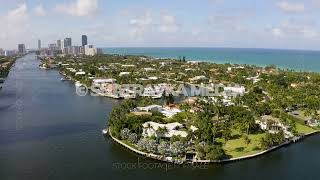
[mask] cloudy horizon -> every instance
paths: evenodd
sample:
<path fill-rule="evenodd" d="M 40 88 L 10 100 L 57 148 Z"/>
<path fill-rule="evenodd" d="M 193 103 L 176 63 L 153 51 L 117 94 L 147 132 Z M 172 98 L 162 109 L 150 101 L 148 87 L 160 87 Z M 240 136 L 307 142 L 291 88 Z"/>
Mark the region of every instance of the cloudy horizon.
<path fill-rule="evenodd" d="M 74 45 L 80 45 L 82 33 L 88 35 L 89 43 L 101 47 L 218 47 L 251 48 L 294 49 L 301 49 L 320 50 L 320 27 L 317 21 L 319 18 L 320 0 L 263 0 L 259 2 L 248 0 L 236 2 L 229 0 L 203 0 L 199 1 L 191 0 L 184 1 L 180 0 L 166 0 L 158 1 L 138 0 L 134 2 L 126 0 L 121 1 L 109 0 L 58 0 L 54 1 L 36 0 L 3 0 L 4 6 L 0 6 L 0 22 L 1 26 L 0 37 L 0 48 L 7 49 L 16 49 L 18 43 L 25 43 L 27 48 L 36 48 L 38 39 L 42 40 L 42 47 L 66 37 L 71 37 Z"/>

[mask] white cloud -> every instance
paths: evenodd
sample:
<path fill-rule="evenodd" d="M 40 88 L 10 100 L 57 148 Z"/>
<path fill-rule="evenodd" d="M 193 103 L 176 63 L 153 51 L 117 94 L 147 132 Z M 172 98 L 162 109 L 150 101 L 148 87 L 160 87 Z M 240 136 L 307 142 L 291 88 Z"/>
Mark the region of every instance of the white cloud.
<path fill-rule="evenodd" d="M 159 31 L 165 33 L 174 33 L 178 31 L 179 27 L 176 21 L 176 18 L 174 16 L 168 15 L 163 15 L 161 18 L 161 22 L 159 26 Z"/>
<path fill-rule="evenodd" d="M 201 32 L 199 29 L 195 28 L 191 30 L 191 34 L 194 36 L 198 36 L 202 33 Z"/>
<path fill-rule="evenodd" d="M 297 13 L 304 12 L 305 10 L 305 5 L 302 3 L 297 3 L 291 2 L 284 1 L 276 3 L 277 7 L 281 9 L 283 11 L 287 13 Z"/>
<path fill-rule="evenodd" d="M 129 36 L 137 39 L 141 39 L 144 38 L 148 36 L 158 36 L 157 33 L 175 33 L 179 30 L 179 26 L 174 16 L 167 14 L 163 14 L 159 16 L 152 14 L 150 11 L 146 11 L 143 15 L 137 16 L 134 18 L 129 19 Z"/>
<path fill-rule="evenodd" d="M 153 19 L 150 12 L 146 12 L 143 16 L 130 19 L 129 23 L 131 27 L 130 32 L 129 32 L 131 37 L 138 38 L 140 38 L 144 36 L 147 31 L 151 28 L 153 21 Z"/>
<path fill-rule="evenodd" d="M 62 13 L 68 14 L 73 16 L 86 17 L 90 17 L 95 16 L 98 10 L 98 0 L 77 0 L 73 2 L 66 4 L 60 4 L 55 7 L 55 10 Z"/>
<path fill-rule="evenodd" d="M 19 6 L 15 9 L 8 11 L 8 13 L 0 18 L 1 29 L 0 34 L 0 46 L 2 46 L 6 48 L 16 48 L 16 44 L 21 43 L 25 43 L 26 38 L 31 38 L 29 37 L 33 35 L 32 34 L 30 30 L 30 26 L 29 22 L 30 22 L 28 10 L 27 6 L 24 2 L 23 4 L 17 5 Z"/>
<path fill-rule="evenodd" d="M 283 30 L 280 28 L 275 27 L 277 28 L 272 28 L 271 31 L 274 36 L 278 37 L 282 37 L 284 34 L 283 35 Z"/>
<path fill-rule="evenodd" d="M 235 31 L 244 32 L 249 31 L 249 26 L 248 19 L 249 19 L 247 14 L 240 13 L 236 13 L 232 15 L 222 13 L 220 14 L 217 13 L 208 17 L 208 24 L 213 27 L 214 27 L 214 31 L 230 32 L 234 33 Z"/>
<path fill-rule="evenodd" d="M 34 13 L 38 16 L 46 16 L 47 13 L 42 5 L 41 4 L 37 6 L 36 6 L 34 10 Z"/>
<path fill-rule="evenodd" d="M 237 23 L 237 18 L 234 16 L 230 16 L 222 14 L 217 14 L 209 16 L 208 20 L 209 22 L 209 24 L 217 26 L 232 26 L 236 21 Z"/>
<path fill-rule="evenodd" d="M 301 38 L 305 38 L 309 39 L 314 38 L 318 38 L 320 34 L 319 35 L 319 31 L 311 25 L 305 24 L 298 24 L 297 22 L 291 21 L 287 21 L 283 23 L 276 27 L 272 27 L 271 30 L 271 32 L 274 36 L 282 38 L 294 38 L 296 39 Z"/>

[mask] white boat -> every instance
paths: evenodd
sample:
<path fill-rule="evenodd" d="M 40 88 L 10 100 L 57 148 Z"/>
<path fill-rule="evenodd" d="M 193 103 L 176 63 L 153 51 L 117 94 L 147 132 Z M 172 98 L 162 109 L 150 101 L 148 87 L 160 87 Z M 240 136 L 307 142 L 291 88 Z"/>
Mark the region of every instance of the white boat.
<path fill-rule="evenodd" d="M 108 133 L 108 129 L 103 129 L 102 132 L 103 135 L 107 135 Z"/>
<path fill-rule="evenodd" d="M 159 95 L 154 95 L 153 94 L 152 99 L 161 99 L 162 98 L 162 94 L 157 94 Z"/>
<path fill-rule="evenodd" d="M 43 65 L 40 65 L 39 68 L 41 69 L 45 69 L 43 70 L 49 69 Z"/>
<path fill-rule="evenodd" d="M 84 86 L 78 81 L 76 81 L 75 86 L 77 87 L 79 87 Z"/>
<path fill-rule="evenodd" d="M 124 95 L 120 96 L 123 97 L 125 99 L 135 99 L 137 97 L 134 95 Z"/>
<path fill-rule="evenodd" d="M 68 77 L 64 77 L 59 80 L 63 81 L 68 81 L 72 80 Z"/>

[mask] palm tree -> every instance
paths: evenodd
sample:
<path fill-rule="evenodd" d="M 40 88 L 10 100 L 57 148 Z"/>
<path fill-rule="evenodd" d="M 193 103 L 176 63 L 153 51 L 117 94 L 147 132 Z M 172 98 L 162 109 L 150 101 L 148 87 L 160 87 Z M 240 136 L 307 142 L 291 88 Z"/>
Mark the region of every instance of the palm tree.
<path fill-rule="evenodd" d="M 188 138 L 190 138 L 190 142 L 192 143 L 194 138 L 196 137 L 196 132 L 194 130 L 190 129 L 189 128 L 187 132 L 188 134 Z"/>
<path fill-rule="evenodd" d="M 148 123 L 146 128 L 148 129 L 146 130 L 150 130 L 154 128 L 153 127 L 150 123 Z"/>
<path fill-rule="evenodd" d="M 214 123 L 211 129 L 212 137 L 212 141 L 214 145 L 215 143 L 215 138 L 218 132 L 218 128 L 217 124 Z"/>
<path fill-rule="evenodd" d="M 247 117 L 244 117 L 244 121 L 246 129 L 247 134 L 249 135 L 249 131 L 252 126 L 254 126 L 255 123 L 254 120 L 253 116 L 248 115 Z"/>
<path fill-rule="evenodd" d="M 158 143 L 161 138 L 162 137 L 164 137 L 169 131 L 167 127 L 165 125 L 164 127 L 160 127 L 156 130 L 157 138 Z"/>
<path fill-rule="evenodd" d="M 180 105 L 180 108 L 185 111 L 187 112 L 190 111 L 191 107 L 188 103 L 184 103 Z"/>
<path fill-rule="evenodd" d="M 146 133 L 148 134 L 148 133 L 152 128 L 153 130 L 153 126 L 149 123 L 148 123 L 145 128 L 147 131 Z"/>
<path fill-rule="evenodd" d="M 163 137 L 164 136 L 169 132 L 168 128 L 165 126 L 163 127 L 159 127 L 156 131 L 157 136 Z"/>
<path fill-rule="evenodd" d="M 304 114 L 304 116 L 308 116 L 307 117 L 312 115 L 312 110 L 308 109 L 305 109 Z"/>

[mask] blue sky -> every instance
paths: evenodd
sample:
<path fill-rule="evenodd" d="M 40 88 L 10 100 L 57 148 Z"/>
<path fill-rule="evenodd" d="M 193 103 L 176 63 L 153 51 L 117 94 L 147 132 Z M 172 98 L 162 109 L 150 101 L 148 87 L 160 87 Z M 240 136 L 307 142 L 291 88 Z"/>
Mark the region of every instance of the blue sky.
<path fill-rule="evenodd" d="M 80 44 L 81 34 L 87 34 L 89 38 L 89 43 L 102 47 L 222 47 L 255 48 L 302 49 L 309 49 L 320 50 L 320 28 L 319 24 L 320 14 L 320 0 L 241 0 L 128 0 L 1 0 L 0 13 L 0 22 L 1 26 L 0 37 L 0 48 L 9 49 L 16 48 L 18 43 L 25 43 L 28 48 L 33 48 L 37 46 L 37 39 L 41 39 L 43 46 L 65 37 L 72 37 L 74 44 Z"/>

